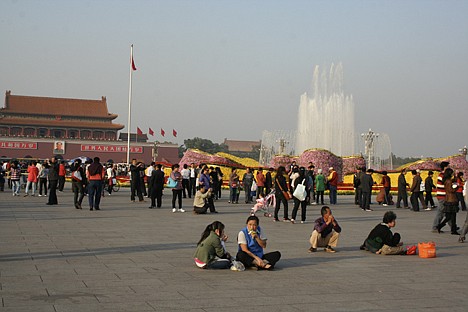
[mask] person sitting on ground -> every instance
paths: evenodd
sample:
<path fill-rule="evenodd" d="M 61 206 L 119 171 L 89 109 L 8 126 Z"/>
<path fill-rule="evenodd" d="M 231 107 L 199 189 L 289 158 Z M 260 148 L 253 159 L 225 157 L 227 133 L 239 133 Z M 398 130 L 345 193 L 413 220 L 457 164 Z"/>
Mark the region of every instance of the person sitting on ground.
<path fill-rule="evenodd" d="M 224 224 L 219 221 L 215 221 L 206 227 L 197 245 L 197 248 L 194 255 L 194 260 L 197 267 L 204 269 L 228 269 L 231 265 L 231 255 L 226 251 L 224 243 L 228 238 L 224 233 Z"/>
<path fill-rule="evenodd" d="M 281 253 L 277 251 L 264 254 L 264 248 L 266 248 L 267 243 L 267 239 L 259 225 L 259 218 L 256 216 L 249 216 L 246 223 L 246 227 L 241 230 L 238 235 L 238 243 L 239 247 L 236 259 L 242 263 L 246 268 L 251 267 L 256 267 L 257 269 L 272 270 L 281 257 Z"/>
<path fill-rule="evenodd" d="M 194 205 L 194 214 L 206 214 L 208 208 L 211 208 L 206 199 L 212 195 L 212 188 L 208 189 L 204 186 L 201 186 L 199 190 L 196 192 L 193 205 Z M 216 212 L 214 211 L 209 211 L 212 212 Z"/>
<path fill-rule="evenodd" d="M 321 217 L 315 220 L 315 224 L 314 229 L 310 237 L 310 241 L 311 247 L 309 248 L 309 252 L 316 252 L 318 247 L 324 247 L 326 252 L 334 253 L 337 245 L 339 236 L 341 232 L 341 228 L 336 220 L 332 214 L 331 209 L 327 206 L 323 206 L 321 209 Z"/>
<path fill-rule="evenodd" d="M 397 215 L 392 211 L 387 211 L 383 217 L 383 222 L 374 227 L 374 228 L 369 234 L 363 245 L 359 248 L 362 250 L 367 250 L 373 253 L 385 255 L 399 255 L 406 254 L 406 250 L 402 247 L 403 243 L 400 241 L 401 237 L 399 233 L 392 234 L 391 228 L 395 227 Z"/>

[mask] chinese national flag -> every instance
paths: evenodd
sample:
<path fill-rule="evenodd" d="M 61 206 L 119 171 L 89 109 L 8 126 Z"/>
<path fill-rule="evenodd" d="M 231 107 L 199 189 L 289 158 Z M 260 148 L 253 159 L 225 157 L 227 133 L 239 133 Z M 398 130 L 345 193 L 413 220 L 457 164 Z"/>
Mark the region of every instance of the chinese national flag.
<path fill-rule="evenodd" d="M 134 62 L 133 54 L 133 50 L 132 49 L 131 58 L 131 66 L 133 71 L 136 71 L 137 69 Z M 133 45 L 132 46 L 133 48 Z"/>
<path fill-rule="evenodd" d="M 143 133 L 139 127 L 137 127 L 137 135 L 143 135 Z"/>
<path fill-rule="evenodd" d="M 165 132 L 161 127 L 161 131 L 160 132 L 163 137 L 165 136 Z"/>
<path fill-rule="evenodd" d="M 152 136 L 154 136 L 154 131 L 150 128 L 149 127 L 149 132 L 148 133 Z"/>
<path fill-rule="evenodd" d="M 173 136 L 176 137 L 177 137 L 177 131 L 173 129 Z"/>

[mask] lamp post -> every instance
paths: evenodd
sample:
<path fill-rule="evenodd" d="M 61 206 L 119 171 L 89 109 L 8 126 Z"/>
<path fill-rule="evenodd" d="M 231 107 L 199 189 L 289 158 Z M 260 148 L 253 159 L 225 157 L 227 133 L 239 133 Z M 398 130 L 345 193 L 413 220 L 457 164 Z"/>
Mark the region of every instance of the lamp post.
<path fill-rule="evenodd" d="M 362 133 L 361 136 L 364 140 L 365 144 L 365 153 L 367 160 L 367 166 L 369 169 L 374 158 L 375 153 L 375 149 L 374 140 L 379 137 L 379 133 L 377 133 L 369 129 L 370 130 L 366 133 Z"/>
<path fill-rule="evenodd" d="M 464 148 L 459 149 L 459 151 L 465 158 L 465 160 L 468 153 L 468 149 L 467 146 L 462 147 Z"/>

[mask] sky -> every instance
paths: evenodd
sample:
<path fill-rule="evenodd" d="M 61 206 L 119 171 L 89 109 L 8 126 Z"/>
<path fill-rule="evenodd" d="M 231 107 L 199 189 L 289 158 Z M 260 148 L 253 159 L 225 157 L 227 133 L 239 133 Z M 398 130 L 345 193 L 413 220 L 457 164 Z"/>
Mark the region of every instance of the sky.
<path fill-rule="evenodd" d="M 64 98 L 99 99 L 106 95 L 109 111 L 120 116 L 114 121 L 127 126 L 130 71 L 130 46 L 134 44 L 134 58 L 137 69 L 132 75 L 132 133 L 138 127 L 146 133 L 150 126 L 157 134 L 151 140 L 168 140 L 182 145 L 184 139 L 199 137 L 222 143 L 225 138 L 233 140 L 261 140 L 263 130 L 296 130 L 300 95 L 311 90 L 313 70 L 316 65 L 325 67 L 341 62 L 344 69 L 344 91 L 354 99 L 356 133 L 366 132 L 369 128 L 390 137 L 393 153 L 401 157 L 442 157 L 455 154 L 468 143 L 467 117 L 468 107 L 468 1 L 410 1 L 316 1 L 284 0 L 189 1 L 49 0 L 2 0 L 0 4 L 0 90 L 10 90 L 15 95 L 42 96 Z M 167 132 L 164 139 L 158 134 L 161 127 Z M 172 128 L 178 132 L 177 139 L 172 136 Z"/>

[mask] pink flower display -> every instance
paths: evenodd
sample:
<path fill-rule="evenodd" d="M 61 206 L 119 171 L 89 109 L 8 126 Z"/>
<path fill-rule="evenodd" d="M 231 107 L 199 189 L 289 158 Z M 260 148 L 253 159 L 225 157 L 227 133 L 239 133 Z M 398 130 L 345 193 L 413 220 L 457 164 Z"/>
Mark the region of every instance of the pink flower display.
<path fill-rule="evenodd" d="M 310 149 L 305 151 L 299 156 L 297 161 L 299 166 L 307 167 L 310 161 L 315 167 L 315 171 L 322 168 L 324 176 L 329 174 L 329 167 L 333 167 L 338 174 L 340 182 L 343 180 L 343 159 L 326 150 L 320 149 Z"/>
<path fill-rule="evenodd" d="M 356 169 L 361 168 L 366 166 L 366 164 L 365 159 L 361 156 L 351 156 L 349 157 L 344 157 L 342 158 L 343 162 L 343 175 L 354 174 L 356 171 Z"/>
<path fill-rule="evenodd" d="M 456 172 L 464 172 L 465 176 L 468 172 L 468 163 L 464 155 L 454 155 L 449 157 L 434 159 L 430 158 L 417 161 L 403 166 L 397 169 L 398 172 L 404 168 L 408 170 L 425 170 L 440 171 L 440 164 L 442 161 L 446 161 L 450 163 L 450 167 Z"/>
<path fill-rule="evenodd" d="M 292 161 L 295 160 L 297 161 L 297 157 L 286 155 L 278 155 L 274 157 L 273 157 L 270 162 L 270 167 L 277 168 L 280 166 L 285 166 L 285 167 L 291 164 Z"/>
<path fill-rule="evenodd" d="M 184 154 L 178 165 L 183 166 L 183 164 L 189 164 L 194 163 L 198 165 L 202 163 L 211 165 L 231 167 L 244 167 L 239 164 L 218 155 L 212 155 L 208 153 L 195 149 L 188 149 Z"/>

